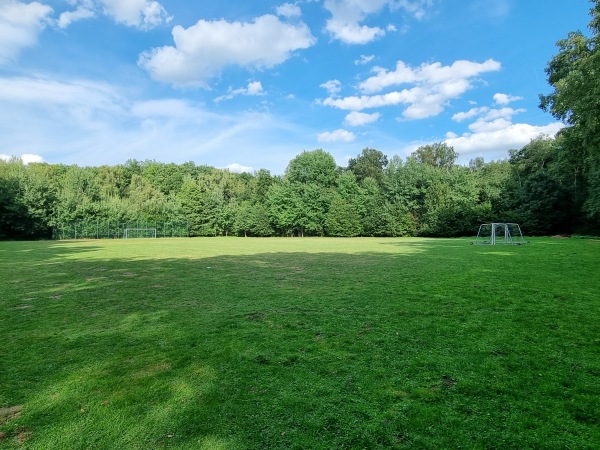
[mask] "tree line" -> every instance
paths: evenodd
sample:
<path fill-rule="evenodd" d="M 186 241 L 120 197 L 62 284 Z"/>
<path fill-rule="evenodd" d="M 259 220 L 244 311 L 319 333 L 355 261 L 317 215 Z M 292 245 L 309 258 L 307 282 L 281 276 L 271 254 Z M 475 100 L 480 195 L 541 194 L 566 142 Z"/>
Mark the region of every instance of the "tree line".
<path fill-rule="evenodd" d="M 453 236 L 474 235 L 479 223 L 492 221 L 517 222 L 529 235 L 597 231 L 594 214 L 585 207 L 589 199 L 578 168 L 569 163 L 563 138 L 539 137 L 521 149 L 511 151 L 508 160 L 488 162 L 476 157 L 468 166 L 458 165 L 455 150 L 443 143 L 422 146 L 405 159 L 395 156 L 390 159 L 377 149 L 366 148 L 344 167 L 338 167 L 332 155 L 321 149 L 303 152 L 290 161 L 283 176 L 273 175 L 267 170 L 239 174 L 190 162 L 182 164 L 130 160 L 121 165 L 93 167 L 40 163 L 24 164 L 18 159 L 0 162 L 0 239 L 35 239 L 52 237 L 52 228 L 78 221 L 95 220 L 116 222 L 187 222 L 191 236 Z"/>
<path fill-rule="evenodd" d="M 405 159 L 395 156 L 390 159 L 377 149 L 366 148 L 344 167 L 337 167 L 334 158 L 322 149 L 303 152 L 290 161 L 284 175 L 279 176 L 262 169 L 252 174 L 237 174 L 192 162 L 177 164 L 131 160 L 116 166 L 84 167 L 40 163 L 25 165 L 18 159 L 0 162 L 0 239 L 29 239 L 50 238 L 53 228 L 70 222 L 90 220 L 163 222 L 186 221 L 192 236 L 236 235 L 241 236 L 457 236 L 474 234 L 480 222 L 518 222 L 526 234 L 537 235 L 564 233 L 600 234 L 600 0 L 592 0 L 590 37 L 577 30 L 557 43 L 558 50 L 545 69 L 552 92 L 540 96 L 540 107 L 565 123 L 566 127 L 554 138 L 541 136 L 520 149 L 511 150 L 506 160 L 486 162 L 481 158 L 474 159 L 466 166 L 458 165 L 455 150 L 443 143 L 422 146 Z"/>

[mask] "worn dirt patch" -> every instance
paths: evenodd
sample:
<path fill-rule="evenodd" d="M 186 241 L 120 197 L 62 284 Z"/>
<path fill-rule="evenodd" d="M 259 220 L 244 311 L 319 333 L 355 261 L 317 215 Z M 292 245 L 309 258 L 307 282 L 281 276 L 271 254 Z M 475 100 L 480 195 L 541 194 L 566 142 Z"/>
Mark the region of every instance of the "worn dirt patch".
<path fill-rule="evenodd" d="M 22 409 L 22 405 L 18 405 L 16 406 L 1 408 L 0 409 L 0 425 L 1 425 L 8 422 L 8 421 L 20 416 Z"/>
<path fill-rule="evenodd" d="M 31 436 L 32 432 L 29 429 L 25 428 L 21 428 L 18 432 L 15 439 L 18 444 L 22 444 L 28 440 Z"/>

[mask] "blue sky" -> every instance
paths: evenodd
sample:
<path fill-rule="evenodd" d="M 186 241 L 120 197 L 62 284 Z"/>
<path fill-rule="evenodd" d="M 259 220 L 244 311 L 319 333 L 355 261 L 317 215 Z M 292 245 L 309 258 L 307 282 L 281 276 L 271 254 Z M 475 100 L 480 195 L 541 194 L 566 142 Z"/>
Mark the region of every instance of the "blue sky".
<path fill-rule="evenodd" d="M 0 0 L 0 157 L 17 156 L 26 161 L 87 165 L 119 164 L 131 159 L 181 163 L 188 161 L 236 171 L 266 169 L 277 175 L 283 173 L 289 161 L 304 150 L 325 149 L 343 166 L 366 147 L 376 148 L 389 156 L 405 157 L 421 145 L 443 141 L 454 147 L 462 164 L 480 155 L 487 161 L 506 158 L 510 148 L 519 148 L 540 134 L 553 135 L 563 126 L 538 108 L 538 94 L 550 92 L 543 68 L 556 51 L 555 42 L 575 30 L 587 31 L 589 2 L 585 0 L 385 0 L 224 1 L 144 0 Z"/>

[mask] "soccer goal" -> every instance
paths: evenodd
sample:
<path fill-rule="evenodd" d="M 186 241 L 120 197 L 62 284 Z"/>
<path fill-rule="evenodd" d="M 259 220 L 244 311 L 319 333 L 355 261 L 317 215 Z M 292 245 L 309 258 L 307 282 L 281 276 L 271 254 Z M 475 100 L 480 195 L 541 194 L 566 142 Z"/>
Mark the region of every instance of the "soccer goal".
<path fill-rule="evenodd" d="M 125 228 L 123 231 L 123 239 L 136 238 L 156 238 L 157 236 L 156 228 Z"/>
<path fill-rule="evenodd" d="M 515 223 L 487 223 L 480 225 L 476 240 L 470 244 L 475 245 L 522 245 L 528 243 L 524 239 L 519 225 Z"/>

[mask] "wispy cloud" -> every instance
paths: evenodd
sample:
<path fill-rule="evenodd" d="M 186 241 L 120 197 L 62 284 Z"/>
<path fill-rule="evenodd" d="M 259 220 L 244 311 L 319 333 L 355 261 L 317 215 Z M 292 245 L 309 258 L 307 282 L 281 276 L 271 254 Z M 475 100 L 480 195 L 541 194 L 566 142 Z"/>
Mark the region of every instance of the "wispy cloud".
<path fill-rule="evenodd" d="M 153 0 L 70 0 L 69 3 L 73 4 L 75 10 L 63 12 L 59 17 L 58 24 L 59 28 L 64 28 L 76 21 L 90 18 L 101 14 L 112 18 L 115 22 L 145 30 L 151 29 L 171 21 L 172 17 L 168 15 L 166 10 L 161 3 Z"/>
<path fill-rule="evenodd" d="M 208 163 L 215 167 L 227 167 L 231 164 L 238 164 L 242 167 L 265 167 L 283 170 L 289 161 L 303 148 L 310 148 L 316 141 L 314 132 L 266 112 L 240 111 L 229 113 L 215 113 L 206 108 L 205 104 L 178 98 L 138 99 L 135 90 L 82 79 L 61 81 L 37 78 L 0 77 L 0 147 L 4 156 L 30 154 L 49 162 L 85 165 L 118 164 L 132 158 L 156 159 L 160 161 Z"/>
<path fill-rule="evenodd" d="M 14 0 L 3 0 L 0 4 L 0 64 L 4 64 L 11 61 L 25 48 L 33 46 L 37 43 L 38 36 L 43 29 L 49 24 L 53 10 L 50 6 L 36 2 L 28 3 L 24 3 Z"/>
<path fill-rule="evenodd" d="M 373 61 L 375 57 L 375 55 L 360 55 L 360 58 L 354 61 L 354 64 L 357 65 L 366 65 Z"/>
<path fill-rule="evenodd" d="M 232 89 L 230 88 L 228 93 L 225 95 L 217 97 L 214 101 L 218 103 L 224 100 L 230 100 L 237 96 L 241 95 L 248 96 L 259 96 L 267 94 L 264 90 L 260 81 L 249 82 L 249 84 L 244 88 Z"/>

